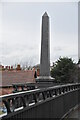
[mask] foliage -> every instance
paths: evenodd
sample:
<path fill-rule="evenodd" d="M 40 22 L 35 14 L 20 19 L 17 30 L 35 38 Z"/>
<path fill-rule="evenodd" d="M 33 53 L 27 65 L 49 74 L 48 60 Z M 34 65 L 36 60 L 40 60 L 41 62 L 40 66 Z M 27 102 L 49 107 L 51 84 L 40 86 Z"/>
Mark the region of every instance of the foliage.
<path fill-rule="evenodd" d="M 57 80 L 59 82 L 64 83 L 73 82 L 73 79 L 70 78 L 73 78 L 73 74 L 76 69 L 76 64 L 72 62 L 74 61 L 70 58 L 65 57 L 61 58 L 60 56 L 59 60 L 56 61 L 52 70 L 51 71 L 51 76 L 55 78 L 55 80 Z"/>

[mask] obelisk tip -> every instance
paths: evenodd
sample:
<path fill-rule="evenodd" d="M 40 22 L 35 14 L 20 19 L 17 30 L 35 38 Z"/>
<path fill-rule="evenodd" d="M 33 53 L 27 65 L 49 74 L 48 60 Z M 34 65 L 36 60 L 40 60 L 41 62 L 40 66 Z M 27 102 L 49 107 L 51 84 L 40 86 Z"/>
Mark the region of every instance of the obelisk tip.
<path fill-rule="evenodd" d="M 44 16 L 48 16 L 47 12 L 46 12 L 42 15 Z"/>

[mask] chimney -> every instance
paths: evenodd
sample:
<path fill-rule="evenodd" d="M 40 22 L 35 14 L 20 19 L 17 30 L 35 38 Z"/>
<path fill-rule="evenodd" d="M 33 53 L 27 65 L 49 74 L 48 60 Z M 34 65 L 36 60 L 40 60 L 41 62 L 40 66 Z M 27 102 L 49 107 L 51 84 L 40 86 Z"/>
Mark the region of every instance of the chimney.
<path fill-rule="evenodd" d="M 4 70 L 4 66 L 2 66 L 2 70 Z"/>
<path fill-rule="evenodd" d="M 13 70 L 13 66 L 11 66 L 11 70 Z"/>
<path fill-rule="evenodd" d="M 16 70 L 21 70 L 20 64 L 18 64 Z"/>
<path fill-rule="evenodd" d="M 8 66 L 6 66 L 5 68 L 7 71 L 8 67 Z M 4 69 L 4 66 L 3 67 Z"/>
<path fill-rule="evenodd" d="M 10 71 L 10 67 L 9 65 L 9 69 Z"/>

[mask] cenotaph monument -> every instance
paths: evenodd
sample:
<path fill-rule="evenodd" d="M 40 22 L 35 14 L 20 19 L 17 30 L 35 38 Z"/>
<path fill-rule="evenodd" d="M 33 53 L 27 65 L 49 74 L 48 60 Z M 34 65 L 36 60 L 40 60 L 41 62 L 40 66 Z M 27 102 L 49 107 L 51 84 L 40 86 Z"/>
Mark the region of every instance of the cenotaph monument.
<path fill-rule="evenodd" d="M 55 78 L 52 78 L 50 75 L 50 30 L 49 26 L 50 28 L 49 23 L 49 17 L 47 13 L 48 12 L 45 12 L 42 17 L 42 23 L 41 38 L 41 49 L 40 64 L 40 75 L 37 79 L 36 77 L 36 83 L 43 83 L 41 84 L 46 83 L 44 84 L 49 83 L 47 84 L 52 83 L 55 81 Z"/>

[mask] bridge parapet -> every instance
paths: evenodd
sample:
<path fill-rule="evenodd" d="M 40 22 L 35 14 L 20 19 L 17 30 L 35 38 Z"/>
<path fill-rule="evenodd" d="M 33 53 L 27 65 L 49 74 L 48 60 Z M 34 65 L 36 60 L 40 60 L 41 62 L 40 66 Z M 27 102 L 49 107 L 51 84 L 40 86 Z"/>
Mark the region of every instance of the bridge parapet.
<path fill-rule="evenodd" d="M 0 96 L 0 101 L 3 102 L 7 110 L 7 115 L 2 118 L 4 118 L 12 114 L 12 115 L 18 111 L 24 110 L 26 108 L 28 109 L 32 107 L 33 106 L 45 103 L 47 101 L 49 101 L 56 98 L 57 97 L 62 96 L 66 94 L 67 95 L 68 93 L 72 93 L 71 92 L 80 90 L 80 83 L 75 83 L 77 84 L 71 84 L 61 85 L 45 88 L 40 89 L 36 89 L 28 91 L 18 92 L 19 93 L 14 93 L 7 95 Z"/>

